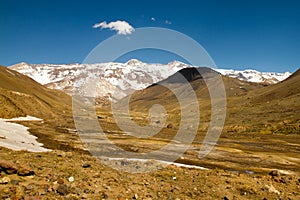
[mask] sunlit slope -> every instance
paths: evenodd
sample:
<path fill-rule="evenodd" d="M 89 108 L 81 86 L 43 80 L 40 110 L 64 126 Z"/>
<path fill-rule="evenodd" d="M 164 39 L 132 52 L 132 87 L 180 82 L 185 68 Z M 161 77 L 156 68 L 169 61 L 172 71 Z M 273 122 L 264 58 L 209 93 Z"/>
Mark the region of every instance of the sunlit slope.
<path fill-rule="evenodd" d="M 2 66 L 0 66 L 0 104 L 1 106 L 0 117 L 4 118 L 19 117 L 17 116 L 32 115 L 37 117 L 46 118 L 55 118 L 57 114 L 66 113 L 70 113 L 71 98 L 67 95 L 62 92 L 49 89 L 41 85 L 30 78 L 17 72 Z"/>
<path fill-rule="evenodd" d="M 245 96 L 248 91 L 255 90 L 264 87 L 262 84 L 252 83 L 224 76 L 213 70 L 208 68 L 187 68 L 181 70 L 165 80 L 140 91 L 136 91 L 130 98 L 130 107 L 133 115 L 148 115 L 150 109 L 153 105 L 158 104 L 164 106 L 167 116 L 166 126 L 171 123 L 174 127 L 179 127 L 182 109 L 188 113 L 195 113 L 199 107 L 200 109 L 200 129 L 205 130 L 208 126 L 208 124 L 211 120 L 211 105 L 210 94 L 208 90 L 207 83 L 209 83 L 212 90 L 214 90 L 220 87 L 224 87 L 225 91 L 224 97 L 228 104 L 229 99 L 239 96 Z M 129 97 L 117 103 L 119 107 L 123 107 L 127 102 Z M 223 85 L 213 81 L 216 75 L 223 80 Z"/>
<path fill-rule="evenodd" d="M 300 115 L 298 111 L 300 110 L 300 73 L 298 70 L 289 78 L 284 81 L 274 85 L 265 85 L 246 82 L 233 78 L 222 76 L 223 82 L 225 87 L 227 103 L 227 115 L 224 128 L 224 132 L 233 133 L 249 132 L 268 133 L 296 133 L 299 129 Z M 209 78 L 209 74 L 214 72 L 207 68 L 202 68 L 200 75 L 195 68 L 186 68 L 178 72 L 159 84 L 155 84 L 143 90 L 135 92 L 130 99 L 130 105 L 132 113 L 148 115 L 149 110 L 153 105 L 158 104 L 163 105 L 167 112 L 167 124 L 172 123 L 179 127 L 180 119 L 181 109 L 188 109 L 190 113 L 197 108 L 192 93 L 196 94 L 199 103 L 200 111 L 200 127 L 207 127 L 207 123 L 211 122 L 211 106 L 210 95 L 207 88 L 206 81 L 202 78 L 201 74 L 205 74 Z M 177 91 L 177 93 L 182 94 L 181 106 L 175 94 L 167 88 L 170 87 Z M 190 85 L 194 92 L 187 90 L 186 84 Z M 178 77 L 183 75 L 187 81 L 183 81 Z M 126 102 L 124 99 L 120 106 Z M 218 87 L 218 85 L 213 85 L 213 87 Z"/>

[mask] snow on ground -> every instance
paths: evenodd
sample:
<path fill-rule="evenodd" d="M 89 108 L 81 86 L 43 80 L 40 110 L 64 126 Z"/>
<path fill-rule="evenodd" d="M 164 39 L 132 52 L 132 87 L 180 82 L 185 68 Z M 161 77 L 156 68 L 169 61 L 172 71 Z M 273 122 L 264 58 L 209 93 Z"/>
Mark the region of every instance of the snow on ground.
<path fill-rule="evenodd" d="M 179 167 L 192 168 L 196 169 L 207 170 L 208 168 L 203 167 L 194 165 L 186 164 L 179 163 L 166 161 L 160 160 L 147 159 L 131 158 L 107 158 L 105 159 L 111 160 L 128 161 L 135 162 L 133 161 L 145 163 L 148 162 L 155 162 L 160 163 L 166 166 L 169 165 L 174 165 Z"/>
<path fill-rule="evenodd" d="M 8 148 L 14 150 L 26 150 L 32 152 L 42 152 L 51 151 L 48 149 L 44 148 L 42 144 L 36 141 L 37 137 L 36 137 L 32 135 L 28 132 L 28 127 L 19 124 L 13 123 L 11 122 L 18 121 L 42 121 L 42 119 L 37 118 L 30 116 L 26 116 L 28 117 L 23 117 L 8 119 L 1 119 L 0 117 L 0 146 Z"/>
<path fill-rule="evenodd" d="M 228 76 L 232 78 L 236 78 L 240 80 L 248 81 L 249 82 L 264 83 L 269 83 L 274 84 L 284 80 L 288 78 L 292 73 L 288 72 L 283 73 L 271 72 L 260 72 L 255 70 L 251 70 L 251 69 L 241 71 L 241 70 L 221 69 L 213 69 L 216 71 L 222 74 L 223 75 Z"/>
<path fill-rule="evenodd" d="M 0 117 L 0 120 L 3 120 L 7 122 L 20 121 L 42 121 L 42 119 L 31 116 L 25 116 L 27 117 L 22 117 L 7 119 L 1 119 Z"/>

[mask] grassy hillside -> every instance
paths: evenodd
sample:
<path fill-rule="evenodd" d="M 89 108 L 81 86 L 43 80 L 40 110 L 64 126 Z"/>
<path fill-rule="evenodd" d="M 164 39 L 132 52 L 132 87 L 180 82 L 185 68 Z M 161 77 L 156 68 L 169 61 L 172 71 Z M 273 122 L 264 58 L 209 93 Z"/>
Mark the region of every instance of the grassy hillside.
<path fill-rule="evenodd" d="M 224 133 L 246 132 L 269 133 L 295 133 L 299 132 L 300 114 L 296 111 L 300 109 L 300 72 L 298 71 L 286 80 L 274 85 L 265 85 L 241 81 L 233 78 L 222 76 L 227 96 L 227 116 L 224 129 Z M 160 104 L 164 106 L 167 111 L 168 116 L 167 123 L 171 123 L 179 127 L 180 119 L 180 109 L 186 109 L 193 110 L 193 106 L 189 100 L 190 93 L 186 91 L 185 84 L 178 78 L 178 74 L 175 74 L 162 82 L 167 85 L 174 88 L 182 93 L 185 98 L 182 106 L 180 107 L 174 94 L 165 87 L 157 84 L 151 86 L 143 90 L 134 93 L 130 100 L 130 104 L 133 115 L 147 115 L 150 107 L 155 104 Z M 210 104 L 209 93 L 206 84 L 199 74 L 195 74 L 195 69 L 190 68 L 179 71 L 187 79 L 197 95 L 200 107 L 201 118 L 201 123 L 200 130 L 206 131 L 207 124 L 210 120 Z M 212 73 L 209 69 L 203 68 L 201 73 Z"/>
<path fill-rule="evenodd" d="M 207 134 L 207 130 L 211 119 L 211 105 L 207 88 L 201 76 L 194 74 L 194 70 L 190 70 L 191 74 L 187 75 L 188 83 L 184 83 L 179 79 L 175 79 L 176 74 L 165 81 L 166 86 L 171 87 L 179 93 L 182 97 L 182 106 L 180 106 L 174 94 L 164 86 L 157 84 L 151 86 L 143 90 L 135 92 L 130 99 L 124 99 L 116 105 L 118 109 L 122 108 L 127 101 L 130 100 L 131 116 L 129 117 L 140 125 L 148 125 L 150 121 L 149 115 L 149 109 L 153 105 L 158 104 L 163 105 L 167 113 L 166 122 L 161 130 L 146 141 L 124 136 L 122 135 L 123 131 L 114 123 L 114 117 L 110 112 L 110 110 L 106 111 L 102 108 L 98 110 L 99 121 L 103 129 L 108 132 L 110 139 L 114 141 L 118 146 L 128 151 L 137 152 L 147 152 L 150 150 L 156 150 L 165 144 L 162 142 L 174 140 L 179 128 L 182 109 L 190 113 L 195 112 L 196 107 L 194 102 L 190 101 L 191 94 L 183 84 L 188 84 L 192 86 L 196 93 L 200 108 L 200 123 L 197 134 L 194 139 L 191 149 L 185 152 L 183 159 L 178 159 L 177 162 L 204 166 L 211 168 L 215 167 L 232 170 L 251 170 L 259 172 L 275 169 L 298 171 L 299 167 L 299 137 L 300 117 L 299 92 L 296 93 L 299 81 L 297 73 L 287 80 L 275 85 L 265 85 L 250 83 L 227 77 L 222 76 L 227 96 L 227 110 L 225 124 L 221 135 L 216 145 L 211 153 L 203 159 L 199 159 L 198 155 L 198 151 L 201 147 L 204 138 Z M 181 128 L 185 126 L 186 134 L 194 125 L 190 117 Z M 128 116 L 124 113 L 118 124 L 126 124 Z M 154 126 L 160 125 L 164 122 L 159 121 L 155 121 Z M 188 74 L 187 68 L 183 74 Z M 271 94 L 275 98 L 270 98 Z"/>
<path fill-rule="evenodd" d="M 31 115 L 42 118 L 54 118 L 59 114 L 66 113 L 70 113 L 71 98 L 67 95 L 62 92 L 58 91 L 51 90 L 39 84 L 30 78 L 19 73 L 2 66 L 0 66 L 0 102 L 1 106 L 0 117 L 4 118 L 19 117 L 17 116 Z"/>
<path fill-rule="evenodd" d="M 229 118 L 238 120 L 230 123 L 245 124 L 250 131 L 257 131 L 263 133 L 300 133 L 300 113 L 298 112 L 300 109 L 300 75 L 299 70 L 289 78 L 277 84 L 266 87 L 256 90 L 250 91 L 246 96 L 232 99 L 229 104 Z M 239 107 L 233 106 L 235 105 L 239 105 Z"/>
<path fill-rule="evenodd" d="M 72 149 L 76 146 L 81 145 L 77 135 L 74 132 L 74 124 L 72 114 L 71 101 L 71 97 L 60 91 L 49 89 L 41 85 L 30 78 L 19 73 L 2 66 L 0 66 L 0 104 L 1 108 L 0 113 L 0 118 L 10 118 L 29 115 L 43 119 L 43 123 L 39 122 L 18 122 L 30 128 L 29 131 L 34 135 L 38 137 L 38 141 L 44 144 L 45 148 L 56 149 Z"/>

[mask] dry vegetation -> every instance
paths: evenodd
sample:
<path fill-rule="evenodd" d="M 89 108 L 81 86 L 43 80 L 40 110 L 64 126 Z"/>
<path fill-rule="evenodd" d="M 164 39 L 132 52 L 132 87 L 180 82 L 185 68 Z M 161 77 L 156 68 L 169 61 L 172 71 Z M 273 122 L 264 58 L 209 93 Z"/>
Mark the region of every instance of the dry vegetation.
<path fill-rule="evenodd" d="M 195 90 L 199 101 L 201 114 L 201 122 L 198 133 L 191 149 L 186 152 L 183 158 L 177 160 L 177 162 L 203 166 L 212 170 L 202 170 L 182 168 L 171 166 L 155 172 L 143 174 L 131 174 L 114 170 L 102 164 L 84 150 L 75 129 L 71 109 L 71 98 L 61 92 L 50 90 L 38 84 L 31 79 L 0 66 L 0 117 L 8 118 L 12 117 L 30 115 L 44 119 L 44 122 L 19 122 L 30 128 L 30 132 L 39 137 L 38 141 L 43 143 L 46 148 L 56 149 L 52 152 L 43 153 L 15 152 L 4 148 L 0 149 L 0 159 L 9 160 L 18 165 L 28 165 L 35 172 L 34 176 L 22 177 L 15 174 L 7 174 L 2 171 L 0 179 L 9 178 L 7 183 L 0 184 L 0 198 L 5 199 L 85 199 L 208 199 L 300 199 L 300 177 L 300 138 L 299 134 L 300 114 L 296 111 L 300 109 L 300 80 L 299 72 L 287 80 L 276 85 L 266 86 L 258 84 L 253 84 L 223 77 L 227 95 L 227 116 L 224 129 L 220 139 L 212 152 L 205 159 L 198 160 L 198 153 L 210 119 L 210 102 L 204 82 L 198 77 L 191 77 L 191 84 Z M 97 109 L 99 123 L 112 141 L 117 145 L 128 151 L 143 152 L 151 151 L 170 141 L 177 132 L 180 120 L 180 107 L 173 94 L 165 88 L 155 85 L 133 95 L 131 102 L 131 116 L 138 124 L 143 125 L 149 124 L 148 110 L 152 105 L 158 103 L 164 105 L 168 115 L 164 128 L 156 135 L 146 140 L 141 140 L 125 136 L 115 122 L 109 107 L 102 107 Z M 276 168 L 291 175 L 279 174 L 273 177 L 267 174 Z M 193 110 L 187 99 L 184 109 Z M 82 166 L 87 163 L 92 166 L 86 168 Z M 180 83 L 169 83 L 177 85 L 180 91 Z M 70 177 L 74 177 L 74 181 L 69 181 Z"/>

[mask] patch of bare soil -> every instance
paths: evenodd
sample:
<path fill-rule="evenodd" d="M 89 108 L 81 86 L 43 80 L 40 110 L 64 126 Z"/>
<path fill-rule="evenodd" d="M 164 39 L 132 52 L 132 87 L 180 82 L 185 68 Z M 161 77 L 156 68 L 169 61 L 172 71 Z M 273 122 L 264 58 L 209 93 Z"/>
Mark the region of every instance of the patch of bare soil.
<path fill-rule="evenodd" d="M 204 134 L 198 134 L 191 148 L 176 162 L 209 168 L 209 170 L 195 169 L 170 165 L 167 167 L 157 166 L 158 170 L 147 173 L 128 173 L 110 168 L 83 150 L 75 130 L 71 128 L 70 123 L 65 121 L 55 126 L 49 123 L 29 122 L 22 122 L 22 124 L 30 127 L 29 131 L 38 137 L 38 141 L 43 143 L 46 148 L 59 149 L 51 152 L 33 153 L 22 151 L 14 151 L 1 147 L 0 152 L 0 160 L 4 162 L 10 161 L 13 168 L 12 172 L 7 171 L 6 166 L 0 166 L 0 199 L 143 199 L 283 199 L 300 199 L 299 142 L 299 135 L 262 134 L 233 134 L 227 133 L 222 135 L 212 152 L 203 159 L 197 158 Z M 120 147 L 128 151 L 139 152 L 146 152 L 154 150 L 169 142 L 176 132 L 176 128 L 166 128 L 158 134 L 147 140 L 128 137 L 113 124 L 104 119 L 102 124 L 110 140 Z M 131 167 L 132 163 L 116 161 L 122 165 Z M 146 163 L 132 164 L 143 167 Z"/>
<path fill-rule="evenodd" d="M 300 177 L 299 173 L 289 174 L 282 174 L 276 170 L 269 175 L 268 173 L 252 174 L 225 171 L 220 169 L 207 170 L 193 169 L 169 165 L 168 167 L 149 173 L 136 174 L 119 171 L 109 168 L 90 155 L 77 152 L 66 152 L 56 150 L 52 152 L 41 153 L 19 152 L 1 148 L 0 151 L 1 164 L 5 161 L 10 161 L 16 170 L 8 173 L 4 166 L 0 167 L 1 172 L 0 177 L 0 198 L 3 199 L 296 199 L 300 199 Z M 18 171 L 23 166 L 33 173 L 20 175 Z"/>

